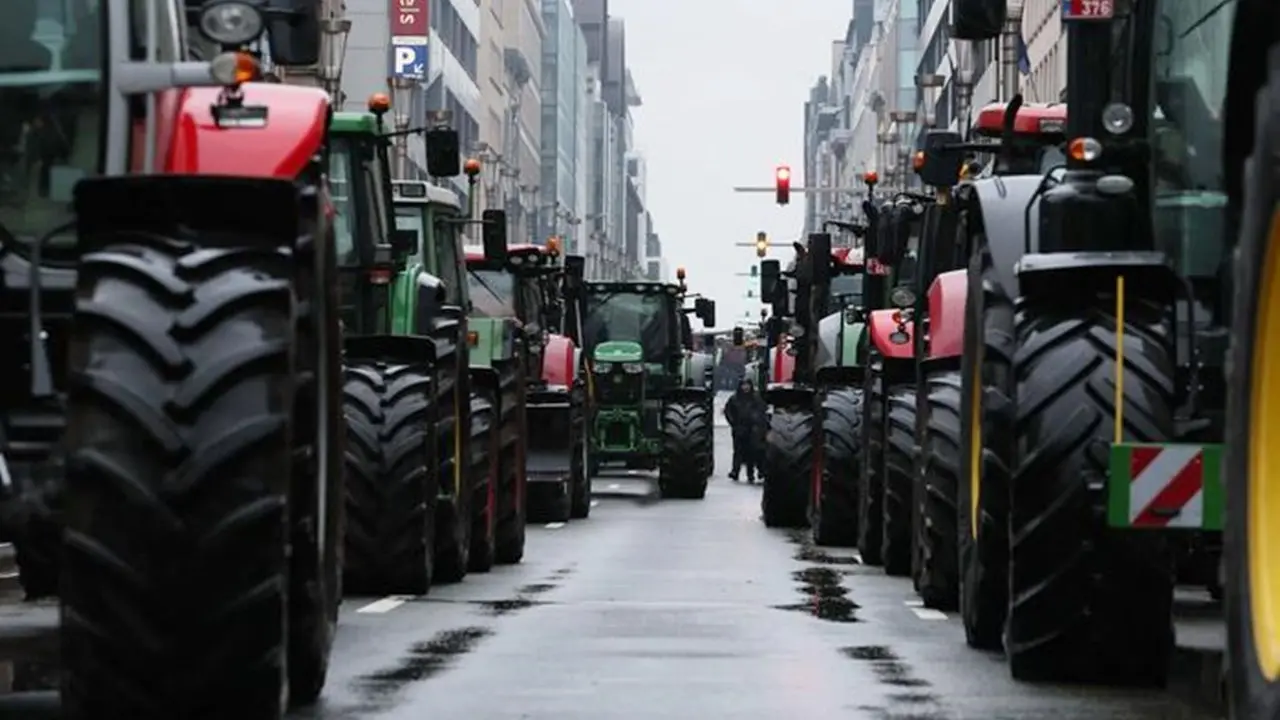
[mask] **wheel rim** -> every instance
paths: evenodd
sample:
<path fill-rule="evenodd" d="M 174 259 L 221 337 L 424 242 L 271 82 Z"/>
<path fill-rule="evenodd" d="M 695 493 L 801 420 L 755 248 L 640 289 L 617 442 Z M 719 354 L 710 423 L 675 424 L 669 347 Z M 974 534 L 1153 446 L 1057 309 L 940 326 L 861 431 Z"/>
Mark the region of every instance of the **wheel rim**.
<path fill-rule="evenodd" d="M 969 501 L 971 538 L 977 538 L 978 534 L 981 483 L 982 447 L 982 432 L 981 413 L 983 344 L 981 339 L 975 343 L 975 358 L 973 365 L 970 394 L 970 415 L 968 419 L 970 430 L 969 467 L 969 476 L 970 494 Z"/>
<path fill-rule="evenodd" d="M 1280 453 L 1268 431 L 1280 426 L 1280 354 L 1280 348 L 1270 344 L 1280 335 L 1280 213 L 1273 214 L 1264 255 L 1260 281 L 1251 370 L 1247 498 L 1248 528 L 1246 539 L 1253 640 L 1260 671 L 1267 680 L 1273 681 L 1280 677 L 1280 565 L 1280 489 L 1272 479 L 1280 470 Z"/>

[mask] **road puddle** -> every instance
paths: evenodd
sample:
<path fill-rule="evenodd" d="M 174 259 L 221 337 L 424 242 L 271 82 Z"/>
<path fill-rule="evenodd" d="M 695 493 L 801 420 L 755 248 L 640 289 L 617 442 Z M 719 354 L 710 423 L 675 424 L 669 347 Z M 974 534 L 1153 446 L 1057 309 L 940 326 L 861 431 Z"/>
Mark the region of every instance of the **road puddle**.
<path fill-rule="evenodd" d="M 798 589 L 803 599 L 797 603 L 775 606 L 775 609 L 804 613 L 825 621 L 843 623 L 859 622 L 855 612 L 861 607 L 848 598 L 849 590 L 841 585 L 841 575 L 832 569 L 823 567 L 811 567 L 793 573 L 792 577 L 799 585 Z"/>
<path fill-rule="evenodd" d="M 846 555 L 833 555 L 828 551 L 813 544 L 811 534 L 807 531 L 790 531 L 787 537 L 788 541 L 798 546 L 792 558 L 802 562 L 817 563 L 827 565 L 835 565 L 858 566 L 862 564 L 858 556 Z"/>
<path fill-rule="evenodd" d="M 853 660 L 869 663 L 871 671 L 882 684 L 899 689 L 885 696 L 889 703 L 888 707 L 866 707 L 861 709 L 872 713 L 884 720 L 943 720 L 950 717 L 942 707 L 938 696 L 927 690 L 930 686 L 929 682 L 915 676 L 908 664 L 886 646 L 857 646 L 841 648 L 841 653 Z"/>

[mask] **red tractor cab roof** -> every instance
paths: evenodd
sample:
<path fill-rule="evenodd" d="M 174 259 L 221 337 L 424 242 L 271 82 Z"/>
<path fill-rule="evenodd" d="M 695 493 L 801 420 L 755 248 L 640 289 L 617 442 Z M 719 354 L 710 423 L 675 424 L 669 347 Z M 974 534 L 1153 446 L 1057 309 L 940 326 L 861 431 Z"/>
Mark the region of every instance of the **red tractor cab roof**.
<path fill-rule="evenodd" d="M 863 257 L 863 252 L 861 248 L 842 247 L 832 248 L 832 256 L 834 263 L 838 266 L 853 268 L 858 268 L 862 266 L 864 262 Z"/>
<path fill-rule="evenodd" d="M 508 256 L 517 256 L 524 257 L 541 254 L 549 256 L 553 254 L 544 246 L 529 244 L 509 245 L 507 249 Z M 482 250 L 468 250 L 465 259 L 468 264 L 482 265 L 487 262 L 484 254 Z"/>
<path fill-rule="evenodd" d="M 1021 106 L 1015 118 L 1014 131 L 1016 135 L 1031 136 L 1051 134 L 1064 136 L 1066 127 L 1067 105 L 1061 104 L 1028 103 Z M 1005 112 L 1007 105 L 1003 103 L 993 103 L 982 108 L 977 115 L 973 127 L 974 133 L 983 137 L 1000 138 L 1002 131 Z"/>

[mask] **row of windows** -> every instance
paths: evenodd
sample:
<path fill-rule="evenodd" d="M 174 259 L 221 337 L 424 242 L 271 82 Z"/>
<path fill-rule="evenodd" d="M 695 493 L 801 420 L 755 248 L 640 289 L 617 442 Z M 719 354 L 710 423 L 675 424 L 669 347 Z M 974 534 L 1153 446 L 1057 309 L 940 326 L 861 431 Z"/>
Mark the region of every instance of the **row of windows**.
<path fill-rule="evenodd" d="M 466 71 L 472 80 L 476 81 L 478 69 L 478 41 L 458 15 L 450 0 L 430 0 L 429 12 L 430 24 Z"/>

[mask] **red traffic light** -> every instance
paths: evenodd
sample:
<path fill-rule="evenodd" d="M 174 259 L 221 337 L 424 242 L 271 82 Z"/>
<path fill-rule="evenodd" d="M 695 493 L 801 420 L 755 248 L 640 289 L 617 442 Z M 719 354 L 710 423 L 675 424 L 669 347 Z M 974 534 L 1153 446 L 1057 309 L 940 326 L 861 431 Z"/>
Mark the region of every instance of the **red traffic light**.
<path fill-rule="evenodd" d="M 779 205 L 785 205 L 789 203 L 790 193 L 791 170 L 789 166 L 783 165 L 777 167 L 775 174 L 776 184 L 776 200 Z"/>

